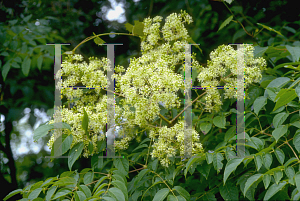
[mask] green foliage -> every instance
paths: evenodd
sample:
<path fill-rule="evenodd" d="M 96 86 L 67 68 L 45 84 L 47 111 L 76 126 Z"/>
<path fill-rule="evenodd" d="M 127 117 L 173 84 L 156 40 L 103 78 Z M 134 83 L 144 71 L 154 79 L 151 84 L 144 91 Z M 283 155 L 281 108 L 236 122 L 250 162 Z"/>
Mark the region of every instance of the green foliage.
<path fill-rule="evenodd" d="M 205 149 L 204 153 L 197 153 L 189 159 L 170 157 L 171 163 L 167 168 L 149 154 L 155 141 L 141 134 L 136 143 L 132 141 L 128 150 L 117 152 L 121 158 L 105 159 L 97 157 L 103 155 L 104 143 L 97 147 L 99 151 L 92 156 L 91 167 L 80 172 L 71 171 L 73 165 L 82 154 L 84 147 L 84 142 L 75 142 L 71 149 L 73 141 L 73 135 L 63 136 L 61 145 L 63 154 L 69 151 L 68 160 L 69 170 L 58 177 L 43 181 L 12 192 L 7 195 L 7 199 L 18 193 L 22 193 L 23 198 L 32 199 L 39 197 L 46 200 L 64 199 L 71 200 L 122 200 L 126 201 L 141 200 L 246 200 L 300 199 L 300 175 L 299 168 L 300 138 L 299 69 L 299 40 L 292 44 L 287 41 L 283 31 L 278 31 L 266 25 L 255 23 L 263 28 L 255 32 L 256 37 L 265 28 L 268 36 L 260 36 L 260 41 L 269 38 L 267 47 L 262 47 L 257 43 L 254 53 L 256 57 L 262 56 L 269 62 L 268 67 L 263 73 L 260 82 L 251 86 L 246 93 L 249 99 L 245 101 L 245 157 L 236 157 L 236 119 L 235 99 L 225 100 L 223 95 L 221 99 L 224 104 L 219 112 L 205 112 L 203 107 L 194 111 L 193 125 L 197 131 L 202 132 L 200 141 Z M 152 124 L 155 125 L 175 119 L 180 110 L 160 107 L 159 116 Z M 125 24 L 127 31 L 138 36 L 144 36 L 142 31 L 144 26 L 143 22 L 135 21 L 135 25 Z M 89 122 L 90 117 L 84 109 L 81 125 L 87 137 L 89 137 Z M 53 128 L 45 125 L 36 129 L 34 139 L 36 140 L 44 136 Z M 232 15 L 221 24 L 219 31 L 224 30 L 236 16 Z M 138 136 L 145 131 L 137 128 L 134 132 Z M 237 7 L 231 10 L 239 13 L 244 10 Z M 92 154 L 93 144 L 88 144 L 88 149 Z M 275 32 L 276 36 L 270 37 L 268 32 Z M 27 72 L 26 66 L 22 64 L 22 70 Z M 6 73 L 8 66 L 4 67 L 2 72 Z M 96 37 L 95 43 L 99 44 L 104 41 L 98 41 Z M 286 28 L 289 32 L 293 32 L 292 28 Z M 241 29 L 241 33 L 246 34 L 245 30 Z M 204 99 L 198 99 L 203 104 Z M 234 38 L 238 38 L 236 31 Z M 171 123 L 168 127 L 175 126 Z M 229 4 L 233 1 L 225 1 Z M 275 42 L 275 39 L 282 42 Z M 180 109 L 185 109 L 181 105 Z"/>

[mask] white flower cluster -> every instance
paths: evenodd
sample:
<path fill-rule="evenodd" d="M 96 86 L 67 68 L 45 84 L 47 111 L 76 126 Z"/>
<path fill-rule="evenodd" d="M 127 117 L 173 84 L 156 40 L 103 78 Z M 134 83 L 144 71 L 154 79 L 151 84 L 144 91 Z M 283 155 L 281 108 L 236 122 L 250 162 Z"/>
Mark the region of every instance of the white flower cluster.
<path fill-rule="evenodd" d="M 206 69 L 202 66 L 199 74 L 197 78 L 201 84 L 202 87 L 214 87 L 221 86 L 218 84 L 221 79 L 225 83 L 224 88 L 225 89 L 224 98 L 234 98 L 239 100 L 243 100 L 244 94 L 237 94 L 236 87 L 241 87 L 243 83 L 238 82 L 238 86 L 237 85 L 237 75 L 244 75 L 245 81 L 245 89 L 250 84 L 259 82 L 262 77 L 262 70 L 266 70 L 266 61 L 261 57 L 254 59 L 253 50 L 253 46 L 249 45 L 242 44 L 241 47 L 236 50 L 230 45 L 223 45 L 219 46 L 216 50 L 210 53 L 210 57 L 211 61 L 208 61 Z M 220 107 L 222 104 L 221 97 L 217 88 L 207 88 L 207 93 L 205 97 L 206 105 L 206 110 L 210 112 L 213 110 L 219 111 Z M 244 69 L 245 73 L 239 71 L 243 69 L 237 66 L 244 65 Z M 244 59 L 240 58 L 244 56 Z M 244 64 L 242 63 L 244 60 Z"/>
<path fill-rule="evenodd" d="M 172 127 L 168 128 L 165 126 L 159 129 L 154 129 L 150 131 L 149 137 L 156 142 L 151 146 L 154 148 L 151 154 L 152 157 L 154 157 L 158 158 L 162 165 L 166 167 L 170 164 L 170 160 L 169 157 L 177 156 L 175 155 L 178 151 L 182 157 L 183 157 L 185 153 L 184 146 L 184 139 L 185 141 L 184 132 L 184 121 L 181 120 Z M 192 132 L 192 154 L 197 154 L 195 153 L 203 152 L 203 148 L 201 143 L 199 141 L 199 134 L 194 129 Z"/>
<path fill-rule="evenodd" d="M 180 108 L 181 104 L 177 95 L 180 90 L 184 90 L 184 77 L 178 71 L 185 68 L 185 45 L 189 37 L 183 23 L 192 23 L 192 17 L 182 10 L 180 14 L 172 14 L 166 18 L 164 26 L 160 29 L 162 17 L 148 18 L 144 19 L 144 35 L 141 39 L 142 56 L 138 58 L 132 58 L 126 72 L 122 66 L 115 66 L 116 92 L 125 98 L 120 100 L 118 105 L 115 105 L 115 125 L 121 127 L 126 136 L 119 141 L 115 141 L 116 150 L 128 149 L 129 141 L 137 137 L 137 133 L 131 132 L 134 126 L 149 130 L 149 137 L 154 141 L 151 157 L 157 157 L 163 166 L 168 167 L 170 163 L 169 157 L 174 157 L 178 151 L 180 156 L 184 156 L 184 123 L 181 117 L 173 127 L 153 128 L 152 121 L 160 115 L 160 102 L 167 109 Z M 100 88 L 85 91 L 81 89 L 62 88 L 61 92 L 69 100 L 77 98 L 75 105 L 72 109 L 63 107 L 61 112 L 62 120 L 72 126 L 73 144 L 83 141 L 85 145 L 83 155 L 87 157 L 97 151 L 96 141 L 106 139 L 104 134 L 107 118 L 107 96 L 103 94 Z M 57 78 L 65 78 L 58 84 L 58 88 L 77 85 L 94 87 L 107 85 L 107 74 L 108 60 L 104 58 L 100 60 L 93 57 L 89 58 L 89 64 L 83 61 L 82 55 L 73 55 L 66 58 L 62 65 L 62 70 L 57 73 Z M 192 66 L 200 72 L 198 80 L 202 82 L 202 86 L 217 86 L 218 82 L 217 77 L 224 76 L 230 71 L 237 76 L 237 52 L 228 46 L 220 46 L 217 50 L 211 53 L 211 59 L 208 63 L 208 68 L 202 68 L 196 59 L 195 53 L 191 54 Z M 251 58 L 251 47 L 246 47 L 247 63 L 250 67 L 246 67 L 246 85 L 260 80 L 260 72 L 266 64 L 262 58 L 256 59 Z M 206 98 L 208 110 L 212 109 L 213 102 L 218 106 L 222 104 L 220 96 L 216 89 L 209 89 Z M 203 152 L 203 148 L 199 140 L 199 134 L 193 129 L 192 134 L 192 154 Z M 84 108 L 87 113 L 90 121 L 88 126 L 89 136 L 86 135 L 81 125 Z M 234 85 L 236 78 L 229 77 L 223 79 L 227 86 Z M 51 147 L 58 134 L 54 133 L 47 146 Z M 94 146 L 94 151 L 90 154 L 87 148 L 90 140 Z M 225 96 L 234 97 L 233 91 L 227 90 Z M 122 122 L 126 118 L 126 123 Z"/>

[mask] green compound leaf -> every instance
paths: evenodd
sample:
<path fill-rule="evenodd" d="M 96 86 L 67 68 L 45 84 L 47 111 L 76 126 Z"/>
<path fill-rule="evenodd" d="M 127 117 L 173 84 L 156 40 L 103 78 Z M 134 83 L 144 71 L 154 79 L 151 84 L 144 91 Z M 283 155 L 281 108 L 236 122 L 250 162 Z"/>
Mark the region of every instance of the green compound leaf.
<path fill-rule="evenodd" d="M 237 186 L 236 187 L 233 183 L 229 183 L 223 186 L 222 184 L 220 187 L 220 193 L 223 199 L 226 200 L 238 200 L 239 194 L 239 192 Z"/>
<path fill-rule="evenodd" d="M 76 180 L 74 178 L 70 177 L 65 177 L 63 178 L 62 178 L 54 183 L 53 182 L 53 186 L 64 186 L 69 185 L 76 184 Z"/>
<path fill-rule="evenodd" d="M 87 196 L 85 197 L 91 197 L 91 192 L 89 188 L 85 185 L 82 185 L 78 186 L 79 190 L 83 192 L 85 192 L 83 193 Z"/>
<path fill-rule="evenodd" d="M 267 26 L 260 23 L 256 23 L 259 25 L 268 30 L 276 33 L 282 36 L 283 36 L 280 32 L 275 30 L 272 28 Z"/>
<path fill-rule="evenodd" d="M 155 194 L 153 201 L 163 201 L 167 196 L 170 191 L 169 188 L 164 188 L 160 190 Z"/>
<path fill-rule="evenodd" d="M 39 126 L 35 131 L 34 129 L 33 135 L 34 133 L 33 137 L 34 141 L 36 141 L 42 137 L 46 135 L 47 135 L 50 130 L 55 128 L 56 125 L 57 128 L 61 128 L 71 130 L 71 128 L 69 124 L 63 122 L 61 123 L 62 127 L 57 127 L 60 126 L 60 123 L 48 124 L 43 125 Z"/>
<path fill-rule="evenodd" d="M 52 199 L 53 200 L 60 198 L 69 194 L 69 193 L 73 193 L 72 192 L 71 190 L 67 188 L 62 188 L 64 189 L 60 189 L 55 195 Z"/>
<path fill-rule="evenodd" d="M 128 193 L 126 185 L 122 182 L 118 180 L 114 180 L 116 181 L 112 181 L 112 184 L 119 189 L 120 189 L 125 197 L 125 200 L 128 201 Z"/>
<path fill-rule="evenodd" d="M 30 70 L 31 60 L 28 56 L 26 56 L 22 63 L 22 70 L 23 74 L 27 77 L 29 73 Z"/>
<path fill-rule="evenodd" d="M 214 117 L 213 121 L 214 125 L 220 128 L 227 128 L 225 127 L 226 123 L 226 119 L 225 116 L 218 116 Z"/>
<path fill-rule="evenodd" d="M 218 174 L 221 170 L 223 166 L 222 160 L 224 159 L 223 155 L 220 153 L 214 153 L 213 156 L 213 164 L 216 171 L 217 169 L 217 172 Z"/>
<path fill-rule="evenodd" d="M 84 143 L 82 142 L 77 143 L 74 147 L 73 145 L 73 148 L 70 150 L 69 155 L 68 162 L 68 166 L 71 172 L 71 169 L 76 160 L 78 159 L 82 152 L 84 147 Z"/>
<path fill-rule="evenodd" d="M 98 45 L 101 45 L 107 42 L 105 42 L 105 41 L 100 38 L 101 37 L 96 36 L 96 35 L 93 31 L 93 35 L 97 37 L 94 38 L 94 42 Z"/>
<path fill-rule="evenodd" d="M 255 100 L 253 104 L 254 106 L 254 111 L 258 116 L 259 111 L 267 104 L 267 98 L 263 96 L 261 96 L 259 97 Z"/>
<path fill-rule="evenodd" d="M 88 172 L 86 173 L 85 173 L 83 181 L 85 185 L 89 184 L 93 181 L 94 175 L 94 173 L 92 172 Z"/>
<path fill-rule="evenodd" d="M 300 172 L 297 172 L 295 176 L 294 177 L 295 182 L 298 190 L 300 193 Z"/>
<path fill-rule="evenodd" d="M 212 124 L 213 123 L 201 123 L 200 125 L 200 129 L 204 134 L 205 135 L 211 130 Z"/>
<path fill-rule="evenodd" d="M 242 158 L 235 158 L 231 160 L 226 164 L 224 172 L 223 183 L 225 184 L 227 179 L 233 171 L 235 171 L 237 167 L 244 159 Z"/>
<path fill-rule="evenodd" d="M 224 28 L 224 27 L 230 23 L 233 18 L 233 15 L 232 15 L 228 17 L 220 26 L 217 32 Z"/>
<path fill-rule="evenodd" d="M 283 164 L 285 159 L 285 155 L 283 151 L 279 148 L 276 148 L 274 154 L 275 152 L 275 155 L 278 160 L 281 164 L 282 166 Z"/>
<path fill-rule="evenodd" d="M 5 201 L 17 194 L 22 192 L 24 190 L 20 189 L 17 189 L 13 191 L 8 194 L 3 200 Z"/>
<path fill-rule="evenodd" d="M 298 62 L 300 57 L 300 47 L 294 47 L 287 45 L 286 46 L 287 50 L 289 51 L 292 56 L 293 60 L 293 62 Z"/>
<path fill-rule="evenodd" d="M 271 175 L 267 174 L 266 173 L 263 177 L 263 181 L 265 188 L 266 189 L 267 189 L 270 183 L 271 179 Z"/>
<path fill-rule="evenodd" d="M 245 184 L 244 190 L 245 191 L 243 192 L 245 197 L 246 193 L 251 186 L 257 181 L 258 181 L 262 178 L 263 174 L 255 174 L 248 178 Z"/>
<path fill-rule="evenodd" d="M 131 33 L 133 32 L 133 27 L 135 26 L 131 25 L 133 24 L 127 23 L 125 25 L 126 30 Z"/>
<path fill-rule="evenodd" d="M 273 110 L 274 111 L 281 107 L 282 106 L 283 106 L 289 103 L 294 99 L 298 96 L 297 95 L 295 91 L 295 89 L 281 89 L 275 98 L 276 104 Z"/>
<path fill-rule="evenodd" d="M 295 147 L 299 154 L 300 152 L 300 129 L 298 129 L 295 134 L 293 139 L 293 143 Z"/>
<path fill-rule="evenodd" d="M 281 179 L 283 176 L 283 174 L 281 170 L 278 170 L 274 172 L 274 176 L 275 182 L 277 185 L 278 183 Z"/>
<path fill-rule="evenodd" d="M 95 185 L 92 192 L 94 193 L 95 191 L 102 182 L 106 179 L 108 179 L 108 177 L 106 176 L 102 176 L 104 177 L 101 177 Z"/>
<path fill-rule="evenodd" d="M 4 82 L 6 79 L 6 78 L 11 66 L 10 64 L 11 63 L 7 61 L 3 66 L 2 69 L 2 75 Z"/>
<path fill-rule="evenodd" d="M 185 189 L 180 186 L 176 186 L 171 190 L 176 190 L 179 194 L 187 200 L 190 200 L 190 195 Z"/>
<path fill-rule="evenodd" d="M 129 163 L 128 159 L 124 158 L 117 158 L 115 159 L 114 159 L 113 163 L 114 165 L 122 174 L 124 176 L 128 175 L 129 169 Z"/>
<path fill-rule="evenodd" d="M 114 188 L 109 188 L 108 192 L 110 196 L 114 198 L 119 201 L 125 201 L 125 197 L 123 193 L 120 189 L 113 187 Z"/>
<path fill-rule="evenodd" d="M 61 137 L 57 138 L 52 147 L 51 152 L 51 156 L 56 156 L 54 157 L 60 156 L 67 152 L 69 150 L 73 140 L 73 136 L 72 135 L 68 135 L 66 138 L 62 139 Z M 64 134 L 63 136 L 65 136 Z"/>
<path fill-rule="evenodd" d="M 279 127 L 278 125 L 278 129 L 277 127 L 272 133 L 272 135 L 275 139 L 277 143 L 279 139 L 286 133 L 287 133 L 288 129 L 288 125 L 280 125 Z"/>
<path fill-rule="evenodd" d="M 85 194 L 81 191 L 75 191 L 74 193 L 75 197 L 75 201 L 83 201 L 87 198 Z"/>
<path fill-rule="evenodd" d="M 40 55 L 37 60 L 37 66 L 39 70 L 41 70 L 43 59 L 43 55 Z"/>
<path fill-rule="evenodd" d="M 272 156 L 270 153 L 266 153 L 262 155 L 263 164 L 266 168 L 267 169 L 269 170 L 272 163 L 272 159 L 273 161 Z"/>
<path fill-rule="evenodd" d="M 141 181 L 141 180 L 148 171 L 149 173 L 149 169 L 142 169 L 144 170 L 140 171 L 134 182 L 134 186 L 136 186 L 139 181 Z"/>
<path fill-rule="evenodd" d="M 42 188 L 38 188 L 34 190 L 29 194 L 28 199 L 32 200 L 38 197 L 40 193 L 42 190 Z"/>
<path fill-rule="evenodd" d="M 256 166 L 258 172 L 261 167 L 262 165 L 262 160 L 261 155 L 256 155 L 255 154 L 254 159 Z"/>
<path fill-rule="evenodd" d="M 88 135 L 88 128 L 89 120 L 88 115 L 83 107 L 84 116 L 83 114 L 82 123 L 82 127 L 85 132 L 86 135 Z"/>
<path fill-rule="evenodd" d="M 140 22 L 136 20 L 135 19 L 134 24 L 132 31 L 133 35 L 142 36 L 144 36 L 143 30 L 144 28 L 144 23 L 142 22 Z"/>
<path fill-rule="evenodd" d="M 263 200 L 268 200 L 279 191 L 288 183 L 284 181 L 280 182 L 279 184 L 275 184 L 271 185 L 269 189 L 267 191 L 265 195 Z"/>
<path fill-rule="evenodd" d="M 276 114 L 273 120 L 273 125 L 276 129 L 279 125 L 283 124 L 283 123 L 287 118 L 289 115 L 288 113 L 284 112 Z"/>
<path fill-rule="evenodd" d="M 51 187 L 47 192 L 45 199 L 47 201 L 51 200 L 51 198 L 55 192 L 57 188 L 57 186 L 51 186 Z"/>

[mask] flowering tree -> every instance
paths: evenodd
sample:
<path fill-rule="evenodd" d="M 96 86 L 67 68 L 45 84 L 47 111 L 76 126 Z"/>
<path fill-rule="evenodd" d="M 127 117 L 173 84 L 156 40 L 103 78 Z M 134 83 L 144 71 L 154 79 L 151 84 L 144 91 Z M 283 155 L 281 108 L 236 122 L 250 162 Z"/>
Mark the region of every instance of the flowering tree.
<path fill-rule="evenodd" d="M 239 184 L 244 197 L 252 199 L 258 180 L 262 178 L 267 191 L 264 195 L 264 199 L 269 199 L 284 187 L 288 182 L 295 185 L 292 179 L 279 182 L 283 178 L 282 167 L 289 179 L 295 177 L 296 184 L 299 189 L 298 177 L 289 165 L 297 158 L 291 158 L 285 165 L 271 169 L 272 156 L 269 152 L 287 131 L 288 127 L 281 125 L 289 115 L 282 112 L 274 116 L 275 129 L 270 136 L 273 143 L 265 148 L 265 140 L 246 134 L 247 145 L 258 152 L 246 149 L 244 158 L 231 158 L 235 154 L 235 131 L 236 125 L 226 122 L 226 117 L 238 112 L 222 104 L 229 100 L 241 100 L 245 97 L 251 96 L 252 90 L 248 91 L 249 86 L 261 81 L 263 72 L 267 67 L 266 59 L 259 57 L 254 58 L 253 46 L 243 44 L 237 51 L 231 45 L 222 45 L 210 53 L 210 59 L 205 67 L 199 64 L 195 53 L 191 54 L 193 68 L 199 74 L 195 77 L 202 86 L 202 94 L 192 101 L 195 107 L 193 120 L 192 141 L 192 157 L 187 160 L 184 156 L 185 149 L 184 142 L 185 138 L 183 114 L 185 110 L 183 101 L 185 81 L 184 75 L 185 63 L 185 45 L 192 41 L 184 24 L 193 22 L 191 16 L 184 11 L 178 14 L 174 13 L 167 17 L 161 29 L 162 16 L 147 18 L 142 22 L 137 22 L 133 25 L 127 24 L 126 26 L 131 35 L 140 37 L 141 41 L 142 56 L 131 59 L 127 69 L 119 65 L 115 67 L 116 89 L 115 124 L 119 127 L 118 138 L 114 145 L 119 158 L 102 158 L 106 145 L 105 136 L 106 130 L 107 108 L 108 98 L 102 86 L 107 86 L 107 73 L 109 65 L 109 59 L 90 57 L 88 63 L 83 61 L 83 56 L 74 53 L 75 48 L 62 63 L 62 68 L 56 75 L 57 79 L 62 78 L 57 87 L 69 103 L 73 102 L 73 107 L 61 106 L 61 114 L 64 127 L 62 135 L 53 127 L 54 119 L 34 131 L 36 140 L 52 131 L 52 135 L 48 145 L 52 149 L 57 140 L 61 140 L 62 154 L 68 154 L 68 161 L 70 170 L 60 175 L 12 192 L 7 198 L 21 192 L 25 200 L 162 200 L 166 199 L 171 200 L 215 200 L 215 194 L 220 193 L 223 199 L 238 200 L 240 195 L 235 183 Z M 281 91 L 276 95 L 276 89 L 270 87 L 277 85 L 272 80 L 266 89 L 271 99 L 276 103 L 275 110 L 280 112 L 288 102 L 284 101 L 284 97 L 299 95 L 299 88 Z M 246 166 L 253 158 L 258 172 L 264 166 L 263 172 L 250 176 L 248 170 L 245 174 L 241 168 L 236 171 L 236 175 L 241 175 L 240 179 L 226 183 L 230 175 L 243 161 Z M 246 94 L 236 94 L 236 85 L 237 75 L 242 73 L 238 67 L 238 54 L 244 54 L 244 73 Z M 207 194 L 204 188 L 195 186 L 199 181 L 194 179 L 195 168 L 200 174 L 200 183 L 212 175 L 223 184 L 218 191 L 214 180 L 209 182 L 209 186 L 215 186 Z M 216 133 L 220 128 L 227 129 L 226 133 L 219 132 L 225 137 L 211 152 L 204 144 L 209 136 Z M 91 168 L 72 171 L 72 166 L 80 155 L 91 158 Z M 254 112 L 247 110 L 247 118 L 260 112 L 266 104 L 266 96 L 256 98 L 254 105 Z M 279 161 L 283 165 L 284 153 L 278 147 L 274 152 Z M 99 34 L 88 39 L 95 39 L 96 44 L 104 44 Z M 89 86 L 95 89 L 73 89 L 68 86 Z M 224 155 L 227 161 L 223 176 L 218 174 L 223 170 Z M 295 148 L 299 151 L 297 143 L 299 131 L 294 139 Z M 215 86 L 224 86 L 224 91 L 220 93 Z M 300 194 L 296 188 L 293 193 L 294 198 Z M 271 181 L 271 174 L 275 179 L 272 185 L 268 188 Z M 299 120 L 292 125 L 299 128 Z M 262 129 L 261 125 L 261 134 L 272 126 Z M 291 86 L 300 83 L 298 78 Z M 201 139 L 200 132 L 207 135 Z M 254 125 L 251 133 L 258 127 Z M 136 141 L 138 146 L 131 146 Z M 184 181 L 183 174 L 187 183 L 182 185 Z M 130 165 L 135 170 L 129 170 Z M 55 155 L 53 150 L 51 156 Z"/>

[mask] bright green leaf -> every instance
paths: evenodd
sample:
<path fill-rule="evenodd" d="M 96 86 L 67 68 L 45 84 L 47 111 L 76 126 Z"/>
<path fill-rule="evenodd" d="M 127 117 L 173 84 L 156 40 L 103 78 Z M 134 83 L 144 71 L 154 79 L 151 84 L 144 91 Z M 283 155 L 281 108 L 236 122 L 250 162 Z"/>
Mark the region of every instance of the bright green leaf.
<path fill-rule="evenodd" d="M 125 201 L 125 197 L 123 193 L 120 189 L 113 187 L 114 188 L 109 188 L 108 192 L 110 196 L 114 198 L 119 201 Z"/>
<path fill-rule="evenodd" d="M 257 23 L 257 24 L 270 31 L 272 31 L 282 36 L 284 36 L 279 32 L 277 31 L 272 28 L 267 26 L 260 23 Z"/>
<path fill-rule="evenodd" d="M 269 170 L 273 160 L 272 157 L 273 156 L 269 153 L 266 153 L 262 155 L 262 157 L 263 163 L 267 170 L 268 169 Z"/>
<path fill-rule="evenodd" d="M 233 171 L 235 171 L 237 167 L 244 159 L 242 158 L 235 158 L 229 161 L 228 162 L 225 167 L 223 181 L 224 185 L 227 179 Z"/>
<path fill-rule="evenodd" d="M 62 188 L 64 189 L 60 189 L 55 195 L 52 199 L 53 200 L 54 200 L 61 197 L 65 196 L 72 192 L 71 190 L 67 188 Z"/>
<path fill-rule="evenodd" d="M 28 199 L 32 200 L 38 197 L 40 193 L 42 190 L 42 188 L 38 188 L 34 190 L 29 194 Z"/>
<path fill-rule="evenodd" d="M 276 104 L 273 110 L 274 111 L 281 107 L 282 106 L 283 106 L 289 103 L 294 99 L 298 96 L 297 95 L 295 91 L 295 89 L 281 89 L 275 98 Z"/>
<path fill-rule="evenodd" d="M 169 188 L 162 188 L 164 189 L 160 189 L 155 195 L 153 201 L 163 201 L 167 196 L 170 191 Z"/>
<path fill-rule="evenodd" d="M 288 125 L 282 125 L 278 126 L 272 133 L 272 135 L 275 139 L 277 143 L 279 139 L 286 133 L 287 133 L 288 127 Z"/>
<path fill-rule="evenodd" d="M 279 125 L 283 124 L 283 123 L 287 118 L 289 115 L 289 114 L 285 112 L 281 112 L 283 113 L 276 114 L 273 120 L 273 125 L 276 129 Z"/>
<path fill-rule="evenodd" d="M 254 111 L 257 115 L 261 109 L 267 104 L 267 98 L 263 96 L 258 97 L 256 100 L 255 100 L 253 104 L 254 106 Z"/>
<path fill-rule="evenodd" d="M 20 189 L 17 189 L 13 191 L 8 194 L 4 199 L 4 201 L 5 201 L 10 198 L 17 194 L 22 192 L 24 190 Z"/>
<path fill-rule="evenodd" d="M 217 169 L 217 172 L 218 174 L 221 170 L 223 166 L 222 160 L 224 159 L 223 155 L 220 153 L 214 153 L 213 156 L 213 164 L 216 171 Z"/>
<path fill-rule="evenodd" d="M 49 190 L 48 190 L 45 199 L 46 197 L 46 201 L 52 200 L 51 199 L 51 198 L 55 192 L 57 188 L 57 186 L 51 186 Z"/>
<path fill-rule="evenodd" d="M 263 181 L 265 188 L 266 189 L 267 189 L 270 183 L 271 179 L 271 175 L 267 174 L 266 173 L 263 177 Z"/>
<path fill-rule="evenodd" d="M 279 191 L 287 184 L 285 181 L 280 182 L 279 184 L 275 184 L 275 183 L 272 185 L 270 187 L 267 191 L 265 195 L 263 200 L 268 200 Z"/>
<path fill-rule="evenodd" d="M 85 185 L 89 184 L 93 181 L 94 175 L 94 173 L 92 172 L 87 172 L 86 174 L 85 172 L 84 179 L 83 180 Z"/>
<path fill-rule="evenodd" d="M 293 47 L 289 45 L 286 45 L 287 50 L 289 51 L 292 56 L 293 60 L 293 62 L 298 62 L 300 57 L 300 47 Z"/>
<path fill-rule="evenodd" d="M 213 121 L 214 125 L 220 128 L 227 128 L 225 127 L 226 123 L 226 119 L 225 116 L 218 116 L 214 117 Z"/>
<path fill-rule="evenodd" d="M 244 197 L 245 195 L 248 190 L 254 183 L 262 178 L 263 174 L 255 174 L 248 178 L 245 184 L 244 190 L 243 194 L 244 192 Z"/>
<path fill-rule="evenodd" d="M 300 152 L 300 129 L 298 129 L 295 134 L 293 139 L 293 143 L 295 147 L 295 148 L 298 152 L 299 154 Z"/>
<path fill-rule="evenodd" d="M 283 164 L 285 159 L 285 155 L 283 151 L 279 148 L 276 148 L 274 154 L 275 152 L 275 155 L 278 160 L 281 164 L 282 166 Z"/>
<path fill-rule="evenodd" d="M 80 142 L 75 145 L 73 147 L 70 151 L 69 153 L 68 164 L 69 169 L 71 170 L 72 167 L 75 162 L 81 154 L 84 146 L 84 143 L 82 142 Z"/>

